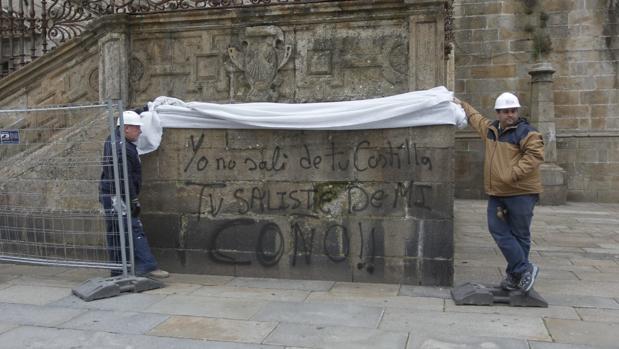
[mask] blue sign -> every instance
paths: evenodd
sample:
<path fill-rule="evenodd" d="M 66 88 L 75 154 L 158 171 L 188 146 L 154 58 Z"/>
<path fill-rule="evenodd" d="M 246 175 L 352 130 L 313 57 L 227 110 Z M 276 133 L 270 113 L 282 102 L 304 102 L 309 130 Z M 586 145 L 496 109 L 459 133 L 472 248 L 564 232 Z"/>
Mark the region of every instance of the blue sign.
<path fill-rule="evenodd" d="M 19 131 L 17 130 L 0 130 L 0 144 L 19 144 Z"/>

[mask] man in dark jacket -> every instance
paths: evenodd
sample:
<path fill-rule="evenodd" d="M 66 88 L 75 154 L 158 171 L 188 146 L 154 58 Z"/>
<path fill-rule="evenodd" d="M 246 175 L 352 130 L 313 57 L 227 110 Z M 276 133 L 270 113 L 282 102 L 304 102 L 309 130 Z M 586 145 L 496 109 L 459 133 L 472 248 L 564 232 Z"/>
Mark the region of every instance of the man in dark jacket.
<path fill-rule="evenodd" d="M 515 95 L 505 92 L 496 99 L 495 106 L 497 120 L 492 121 L 484 117 L 468 103 L 455 99 L 455 102 L 461 105 L 466 113 L 469 125 L 479 133 L 485 145 L 484 176 L 485 191 L 489 195 L 487 211 L 488 226 L 491 234 L 507 261 L 506 276 L 501 282 L 501 286 L 508 291 L 520 289 L 526 292 L 531 289 L 540 269 L 529 261 L 531 238 L 530 228 L 534 207 L 542 190 L 539 167 L 544 160 L 544 148 L 542 135 L 523 118 L 518 117 L 519 100 Z"/>
<path fill-rule="evenodd" d="M 131 213 L 131 225 L 132 229 L 135 264 L 135 275 L 162 278 L 168 277 L 168 273 L 158 268 L 156 260 L 152 254 L 139 217 L 140 211 L 140 205 L 138 200 L 141 184 L 141 164 L 135 143 L 141 134 L 141 128 L 143 124 L 139 115 L 132 111 L 125 111 L 123 115 L 124 125 L 125 147 L 126 153 L 129 195 L 130 201 L 128 206 L 125 200 L 125 189 L 123 181 L 122 160 L 122 147 L 120 121 L 119 119 L 115 133 L 115 142 L 118 161 L 118 172 L 120 180 L 121 203 L 116 203 L 116 191 L 114 179 L 112 136 L 108 137 L 104 145 L 102 171 L 100 185 L 100 200 L 105 212 L 108 248 L 111 262 L 121 263 L 121 253 L 118 220 L 119 211 L 126 218 L 128 208 Z M 122 274 L 121 270 L 112 270 L 112 277 Z M 124 224 L 127 230 L 128 223 L 126 219 Z"/>

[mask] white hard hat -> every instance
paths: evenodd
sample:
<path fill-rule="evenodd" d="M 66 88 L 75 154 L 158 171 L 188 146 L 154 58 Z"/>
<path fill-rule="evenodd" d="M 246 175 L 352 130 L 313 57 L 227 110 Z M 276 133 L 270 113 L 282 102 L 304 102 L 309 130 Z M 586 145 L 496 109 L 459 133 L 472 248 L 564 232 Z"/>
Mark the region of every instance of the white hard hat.
<path fill-rule="evenodd" d="M 132 111 L 124 111 L 123 114 L 123 119 L 124 125 L 128 125 L 143 126 L 143 123 L 140 116 L 136 112 Z M 120 118 L 118 118 L 117 122 L 117 126 L 120 126 Z"/>
<path fill-rule="evenodd" d="M 497 97 L 495 104 L 495 108 L 496 110 L 501 109 L 516 108 L 520 108 L 521 106 L 517 97 L 513 94 L 508 92 L 503 93 Z"/>

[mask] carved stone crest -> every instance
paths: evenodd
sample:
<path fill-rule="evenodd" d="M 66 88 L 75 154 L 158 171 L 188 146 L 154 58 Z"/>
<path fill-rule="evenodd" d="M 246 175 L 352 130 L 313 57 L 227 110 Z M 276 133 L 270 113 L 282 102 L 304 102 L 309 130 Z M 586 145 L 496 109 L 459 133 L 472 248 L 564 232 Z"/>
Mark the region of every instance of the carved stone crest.
<path fill-rule="evenodd" d="M 292 52 L 292 45 L 286 45 L 283 31 L 279 27 L 273 26 L 246 27 L 240 41 L 240 47 L 229 47 L 228 52 L 230 59 L 238 69 L 242 70 L 249 85 L 250 89 L 247 95 L 247 100 L 252 101 L 268 101 L 277 99 L 277 93 L 276 89 L 281 83 L 281 78 L 278 77 L 278 72 L 286 63 L 290 57 Z"/>

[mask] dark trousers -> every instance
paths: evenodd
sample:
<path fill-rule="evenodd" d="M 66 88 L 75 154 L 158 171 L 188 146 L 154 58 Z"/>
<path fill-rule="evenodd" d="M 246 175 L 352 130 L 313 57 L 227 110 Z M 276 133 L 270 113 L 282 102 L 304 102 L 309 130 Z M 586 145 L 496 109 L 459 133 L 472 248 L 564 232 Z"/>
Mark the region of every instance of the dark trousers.
<path fill-rule="evenodd" d="M 537 194 L 503 197 L 490 196 L 487 208 L 487 217 L 489 230 L 497 245 L 500 249 L 507 262 L 506 273 L 519 277 L 522 273 L 526 271 L 529 264 L 529 254 L 531 242 L 531 235 L 530 228 L 533 215 L 533 211 L 539 197 Z M 508 211 L 503 220 L 497 216 L 497 206 Z"/>
<path fill-rule="evenodd" d="M 157 262 L 150 249 L 141 221 L 137 218 L 132 218 L 131 222 L 135 263 L 135 275 L 143 275 L 158 268 Z M 101 196 L 100 200 L 103 205 L 105 212 L 105 219 L 106 223 L 108 252 L 111 263 L 122 263 L 118 216 L 112 207 L 110 196 Z M 125 234 L 126 254 L 126 259 L 130 258 L 129 249 L 129 242 L 127 238 L 127 234 Z M 110 275 L 115 276 L 122 274 L 122 269 L 113 269 Z M 126 216 L 124 216 L 124 224 L 127 231 L 128 221 Z"/>

